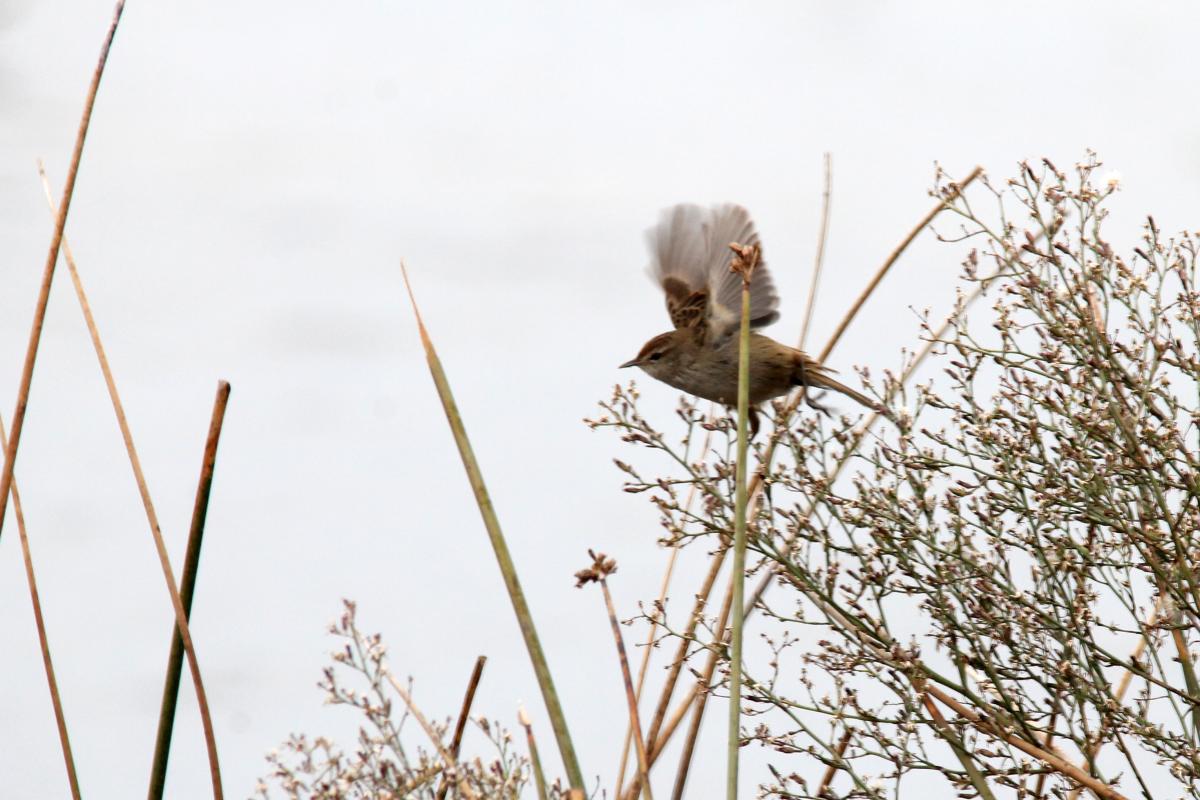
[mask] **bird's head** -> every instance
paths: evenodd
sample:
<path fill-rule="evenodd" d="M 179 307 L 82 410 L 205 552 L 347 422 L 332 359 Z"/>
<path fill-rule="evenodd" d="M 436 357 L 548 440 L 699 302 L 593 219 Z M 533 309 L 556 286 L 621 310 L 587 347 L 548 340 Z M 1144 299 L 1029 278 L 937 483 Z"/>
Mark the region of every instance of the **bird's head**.
<path fill-rule="evenodd" d="M 683 352 L 683 338 L 679 335 L 680 331 L 676 330 L 656 336 L 644 344 L 636 357 L 622 364 L 619 368 L 638 367 L 653 377 L 660 379 L 677 371 Z"/>

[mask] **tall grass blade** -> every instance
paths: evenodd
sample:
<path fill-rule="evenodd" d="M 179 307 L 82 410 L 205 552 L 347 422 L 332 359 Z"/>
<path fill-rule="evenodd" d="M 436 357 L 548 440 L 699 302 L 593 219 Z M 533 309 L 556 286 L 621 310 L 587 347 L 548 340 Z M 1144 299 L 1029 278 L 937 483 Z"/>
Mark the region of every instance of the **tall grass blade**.
<path fill-rule="evenodd" d="M 427 362 L 495 554 L 542 693 L 571 789 L 584 790 L 584 781 L 549 667 L 514 565 L 489 495 L 446 376 L 424 324 L 409 281 L 406 269 L 402 262 L 401 268 L 409 298 L 412 304 Z"/>

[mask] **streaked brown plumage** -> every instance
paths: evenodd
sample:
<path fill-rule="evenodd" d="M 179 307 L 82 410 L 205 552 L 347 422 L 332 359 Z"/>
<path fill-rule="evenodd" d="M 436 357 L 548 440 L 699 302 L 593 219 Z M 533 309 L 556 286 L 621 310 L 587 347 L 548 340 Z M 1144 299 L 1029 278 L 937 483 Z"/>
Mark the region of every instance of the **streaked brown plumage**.
<path fill-rule="evenodd" d="M 668 312 L 675 329 L 649 339 L 635 358 L 620 366 L 637 366 L 653 377 L 697 397 L 736 406 L 742 277 L 732 272 L 730 244 L 761 245 L 747 210 L 734 204 L 708 208 L 683 203 L 663 212 L 659 224 L 647 234 L 653 258 L 651 274 L 665 291 Z M 830 377 L 830 370 L 803 352 L 752 331 L 750 345 L 750 387 L 751 421 L 756 431 L 758 426 L 754 407 L 799 386 L 835 390 L 874 410 L 879 407 L 872 399 Z M 751 275 L 751 328 L 758 328 L 778 320 L 778 298 L 770 275 L 761 259 Z"/>

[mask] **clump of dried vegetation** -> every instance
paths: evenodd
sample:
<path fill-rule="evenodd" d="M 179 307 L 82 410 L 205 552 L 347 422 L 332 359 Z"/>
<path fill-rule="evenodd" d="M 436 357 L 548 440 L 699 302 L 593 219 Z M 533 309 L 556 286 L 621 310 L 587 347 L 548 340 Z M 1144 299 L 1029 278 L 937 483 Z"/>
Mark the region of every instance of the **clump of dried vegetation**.
<path fill-rule="evenodd" d="M 471 721 L 493 751 L 488 758 L 459 756 L 464 726 L 452 727 L 450 720 L 428 721 L 412 701 L 412 685 L 401 686 L 389 670 L 386 649 L 379 634 L 365 634 L 357 627 L 355 603 L 345 602 L 345 611 L 329 632 L 342 642 L 318 685 L 326 694 L 326 704 L 349 706 L 365 721 L 352 754 L 344 752 L 325 737 L 310 738 L 302 733 L 291 736 L 280 750 L 268 755 L 271 774 L 258 788 L 259 797 L 270 797 L 268 781 L 276 783 L 285 797 L 330 800 L 418 798 L 441 800 L 453 789 L 453 797 L 518 799 L 530 780 L 530 760 L 516 751 L 511 736 L 501 725 L 482 716 Z M 406 745 L 413 722 L 423 729 L 424 745 Z M 549 796 L 563 796 L 557 784 Z"/>
<path fill-rule="evenodd" d="M 964 292 L 946 330 L 924 329 L 940 373 L 911 388 L 901 382 L 915 355 L 876 387 L 901 425 L 868 438 L 859 420 L 779 415 L 771 439 L 756 448 L 767 491 L 750 522 L 760 590 L 752 609 L 763 616 L 761 658 L 747 663 L 746 738 L 779 753 L 767 795 L 780 797 L 861 796 L 937 791 L 939 780 L 962 796 L 1076 796 L 1082 787 L 1102 797 L 1197 795 L 1199 693 L 1192 650 L 1200 610 L 1197 569 L 1200 301 L 1195 288 L 1197 240 L 1192 234 L 1166 238 L 1149 218 L 1139 245 L 1123 256 L 1104 238 L 1105 205 L 1117 184 L 1095 179 L 1099 163 L 1091 156 L 1069 175 L 1050 164 L 1026 165 L 1004 187 L 987 186 L 992 204 L 983 212 L 962 195 L 946 203 L 958 222 L 946 240 L 965 248 Z M 711 544 L 729 535 L 732 509 L 728 447 L 707 448 L 708 462 L 682 455 L 710 422 L 690 404 L 681 408 L 686 433 L 681 444 L 657 431 L 637 412 L 635 391 L 619 388 L 597 424 L 619 430 L 627 442 L 671 454 L 679 474 L 645 479 L 625 463 L 629 491 L 647 492 L 661 512 L 668 545 Z M 968 301 L 986 287 L 992 310 L 967 314 Z M 716 640 L 669 630 L 710 651 Z M 819 784 L 810 768 L 815 758 L 832 770 Z M 697 508 L 684 499 L 693 485 L 704 500 Z"/>
<path fill-rule="evenodd" d="M 1200 477 L 1200 297 L 1195 288 L 1198 239 L 1190 233 L 1167 238 L 1149 218 L 1138 245 L 1124 255 L 1104 238 L 1105 205 L 1117 187 L 1091 155 L 1068 173 L 1049 163 L 1021 164 L 1017 177 L 968 196 L 939 172 L 940 238 L 963 253 L 962 284 L 955 309 L 943 325 L 923 320 L 923 344 L 867 388 L 887 406 L 896 424 L 796 412 L 796 401 L 776 404 L 773 430 L 752 445 L 757 472 L 748 522 L 748 603 L 758 640 L 744 659 L 741 742 L 773 752 L 760 796 L 787 798 L 946 796 L 997 798 L 1198 796 L 1200 694 L 1192 649 L 1200 617 L 1200 576 L 1197 571 Z M 668 739 L 692 720 L 673 788 L 681 798 L 705 702 L 727 692 L 730 599 L 710 604 L 735 527 L 735 432 L 731 419 L 684 400 L 673 428 L 662 431 L 639 412 L 637 390 L 618 386 L 592 426 L 616 431 L 636 455 L 617 462 L 630 492 L 646 495 L 660 512 L 666 548 L 704 547 L 712 559 L 693 604 L 678 608 L 664 596 L 643 615 L 655 653 L 670 653 L 657 703 L 648 704 L 645 662 L 636 687 L 642 720 L 628 733 L 638 755 L 628 784 L 619 777 L 608 796 L 636 798 Z M 649 449 L 675 468 L 648 478 L 635 463 Z M 675 687 L 685 673 L 697 679 L 672 709 Z M 409 767 L 407 780 L 432 767 L 428 758 Z"/>

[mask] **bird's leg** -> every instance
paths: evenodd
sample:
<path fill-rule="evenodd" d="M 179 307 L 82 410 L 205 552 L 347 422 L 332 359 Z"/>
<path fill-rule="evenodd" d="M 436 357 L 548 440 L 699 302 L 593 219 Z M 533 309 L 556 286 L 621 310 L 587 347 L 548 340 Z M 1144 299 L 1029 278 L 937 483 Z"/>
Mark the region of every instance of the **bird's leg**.
<path fill-rule="evenodd" d="M 807 368 L 805 360 L 802 358 L 797 360 L 798 384 L 801 390 L 800 399 L 804 404 L 825 415 L 832 418 L 833 415 L 829 408 L 819 403 L 814 399 L 808 395 L 809 384 L 807 378 L 806 372 Z"/>
<path fill-rule="evenodd" d="M 753 406 L 748 406 L 749 415 L 750 429 L 751 435 L 750 437 L 752 441 L 758 434 L 760 427 L 760 420 L 757 408 Z"/>
<path fill-rule="evenodd" d="M 803 396 L 804 402 L 811 408 L 831 418 L 833 417 L 833 413 L 829 407 L 820 403 L 815 398 L 808 396 L 806 392 Z"/>

